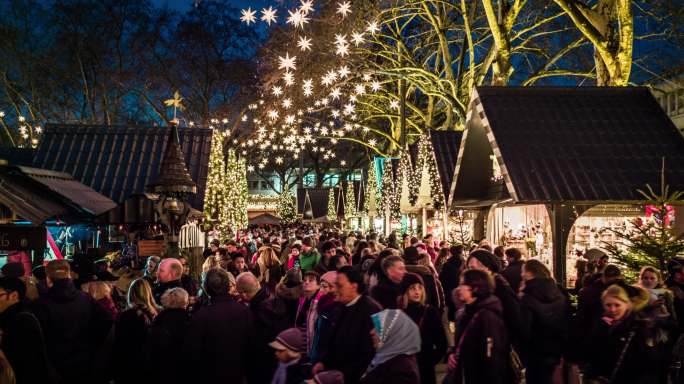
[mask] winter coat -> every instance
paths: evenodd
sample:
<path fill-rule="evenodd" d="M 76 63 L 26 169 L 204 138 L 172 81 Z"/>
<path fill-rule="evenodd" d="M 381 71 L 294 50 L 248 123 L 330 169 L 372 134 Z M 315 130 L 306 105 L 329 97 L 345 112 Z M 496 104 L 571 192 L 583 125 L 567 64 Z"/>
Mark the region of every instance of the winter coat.
<path fill-rule="evenodd" d="M 453 256 L 445 262 L 439 275 L 439 278 L 446 296 L 446 305 L 448 309 L 448 319 L 453 322 L 456 309 L 453 300 L 450 299 L 452 291 L 459 285 L 460 275 L 463 263 L 463 261 Z"/>
<path fill-rule="evenodd" d="M 382 310 L 381 306 L 370 297 L 363 295 L 352 305 L 345 305 L 341 310 L 337 321 L 332 332 L 330 343 L 330 347 L 321 358 L 326 370 L 340 370 L 344 375 L 346 384 L 353 384 L 358 383 L 361 376 L 365 371 L 375 354 L 375 350 L 372 344 L 370 332 L 373 327 L 371 315 Z"/>
<path fill-rule="evenodd" d="M 48 360 L 43 333 L 36 317 L 25 309 L 23 303 L 16 303 L 7 308 L 0 315 L 0 330 L 2 334 L 0 349 L 5 353 L 6 357 L 14 371 L 17 383 L 54 383 L 56 378 L 51 376 L 51 368 Z"/>
<path fill-rule="evenodd" d="M 443 289 L 441 283 L 435 276 L 430 268 L 422 265 L 406 265 L 407 272 L 411 272 L 420 275 L 423 280 L 426 293 L 426 303 L 441 311 L 444 309 L 445 302 Z"/>
<path fill-rule="evenodd" d="M 299 305 L 299 300 L 302 294 L 301 289 L 301 284 L 294 287 L 289 287 L 284 283 L 280 282 L 276 287 L 275 296 L 279 299 L 285 304 L 286 312 L 286 319 L 289 325 L 288 327 L 293 327 L 295 324 L 295 320 L 297 313 Z"/>
<path fill-rule="evenodd" d="M 588 359 L 588 366 L 585 377 L 590 378 L 604 377 L 609 380 L 615 371 L 612 384 L 630 383 L 649 384 L 662 383 L 667 372 L 669 351 L 667 344 L 659 340 L 658 334 L 662 331 L 659 324 L 653 319 L 647 319 L 636 313 L 632 313 L 619 322 L 610 325 L 603 319 L 597 319 L 589 333 L 590 344 L 588 343 L 585 349 Z M 617 363 L 624 350 L 624 354 L 621 364 Z M 627 344 L 631 336 L 631 341 Z"/>
<path fill-rule="evenodd" d="M 185 336 L 183 352 L 183 382 L 194 383 L 243 383 L 247 372 L 265 369 L 261 361 L 257 361 L 251 354 L 251 349 L 254 329 L 252 315 L 247 307 L 236 302 L 227 296 L 212 298 L 211 303 L 203 307 L 192 317 L 188 331 Z"/>
<path fill-rule="evenodd" d="M 536 278 L 525 282 L 525 287 L 521 296 L 520 303 L 524 326 L 521 332 L 523 349 L 521 353 L 532 359 L 549 359 L 560 360 L 568 334 L 568 304 L 566 298 L 558 287 L 552 278 Z"/>
<path fill-rule="evenodd" d="M 288 316 L 286 304 L 282 299 L 273 296 L 269 294 L 265 287 L 262 287 L 249 302 L 249 308 L 251 312 L 254 323 L 252 331 L 252 345 L 253 361 L 258 366 L 248 372 L 248 377 L 250 382 L 259 383 L 269 383 L 277 365 L 273 349 L 268 344 L 282 331 L 291 327 L 295 321 Z"/>
<path fill-rule="evenodd" d="M 420 382 L 424 384 L 433 384 L 436 382 L 435 371 L 435 367 L 445 355 L 447 348 L 447 337 L 438 311 L 432 307 L 416 303 L 410 303 L 404 311 L 419 327 L 421 339 L 421 350 L 417 355 L 417 361 L 420 374 Z"/>
<path fill-rule="evenodd" d="M 187 292 L 189 296 L 196 296 L 198 292 L 199 288 L 198 282 L 197 282 L 192 276 L 183 274 L 181 278 L 181 287 Z"/>
<path fill-rule="evenodd" d="M 499 274 L 494 274 L 495 288 L 494 295 L 500 300 L 503 310 L 503 316 L 507 329 L 508 340 L 516 347 L 516 350 L 521 348 L 521 341 L 524 336 L 519 331 L 524 328 L 524 323 L 518 298 L 506 280 Z"/>
<path fill-rule="evenodd" d="M 503 311 L 501 303 L 497 297 L 491 296 L 482 300 L 477 300 L 473 303 L 466 306 L 457 322 L 456 343 L 458 351 L 457 367 L 455 371 L 448 374 L 453 383 L 470 384 L 474 383 L 483 384 L 509 383 L 508 376 L 510 347 L 505 324 L 502 318 Z"/>
<path fill-rule="evenodd" d="M 304 272 L 314 269 L 319 262 L 321 257 L 316 248 L 311 248 L 308 252 L 304 252 L 300 253 L 300 261 L 301 271 Z"/>
<path fill-rule="evenodd" d="M 321 356 L 324 356 L 327 352 L 329 347 L 331 347 L 331 343 L 334 327 L 339 317 L 343 305 L 335 300 L 335 293 L 329 293 L 319 298 L 316 308 L 316 318 L 313 333 L 308 340 L 308 352 L 310 360 L 315 362 L 320 361 Z"/>
<path fill-rule="evenodd" d="M 399 355 L 379 365 L 362 377 L 360 381 L 361 384 L 382 384 L 386 383 L 399 384 L 421 384 L 421 380 L 415 356 Z M 345 383 L 347 382 L 345 375 Z"/>
<path fill-rule="evenodd" d="M 96 300 L 96 302 L 108 311 L 112 316 L 112 318 L 116 318 L 118 315 L 118 310 L 115 303 L 111 297 L 103 297 L 103 298 Z"/>
<path fill-rule="evenodd" d="M 667 287 L 672 291 L 673 295 L 673 300 L 674 314 L 678 322 L 678 335 L 684 334 L 684 285 L 677 283 L 673 281 L 668 281 Z"/>
<path fill-rule="evenodd" d="M 66 383 L 90 383 L 91 367 L 96 349 L 103 343 L 111 328 L 113 320 L 111 314 L 101 306 L 88 294 L 76 289 L 71 279 L 54 280 L 52 287 L 34 303 L 33 311 L 39 321 L 44 334 L 48 357 L 52 365 Z"/>
<path fill-rule="evenodd" d="M 190 322 L 188 314 L 185 309 L 164 309 L 155 319 L 150 328 L 144 349 L 146 358 L 145 360 L 151 372 L 149 376 L 149 384 L 178 384 L 182 383 L 181 377 L 182 373 L 182 368 L 185 363 L 185 358 L 179 351 L 183 349 L 183 344 Z"/>
<path fill-rule="evenodd" d="M 398 306 L 397 300 L 400 294 L 400 285 L 393 282 L 383 275 L 380 275 L 378 284 L 372 287 L 370 292 L 370 296 L 381 305 L 383 309 L 396 309 Z"/>
<path fill-rule="evenodd" d="M 316 323 L 318 316 L 317 305 L 318 307 L 318 302 L 323 295 L 320 290 L 314 294 L 312 298 L 308 299 L 304 297 L 300 297 L 296 318 L 296 323 L 299 323 L 302 318 L 304 332 L 307 344 L 307 355 L 309 355 L 311 351 L 311 346 L 313 341 Z M 307 299 L 309 301 L 308 308 L 306 304 Z"/>
<path fill-rule="evenodd" d="M 153 286 L 153 294 L 155 302 L 159 305 L 161 305 L 161 297 L 167 290 L 178 287 L 183 288 L 181 279 L 176 280 L 157 284 Z"/>
<path fill-rule="evenodd" d="M 522 274 L 522 267 L 525 262 L 521 260 L 517 260 L 510 263 L 501 273 L 501 274 L 507 281 L 513 290 L 516 294 L 519 292 L 519 288 L 522 280 L 521 272 Z"/>
<path fill-rule="evenodd" d="M 116 383 L 135 383 L 143 379 L 147 380 L 148 369 L 147 364 L 140 364 L 144 361 L 145 355 L 143 349 L 147 339 L 148 332 L 153 320 L 153 316 L 143 308 L 139 307 L 130 308 L 120 313 L 116 321 L 114 331 L 113 355 L 114 363 L 114 374 Z"/>

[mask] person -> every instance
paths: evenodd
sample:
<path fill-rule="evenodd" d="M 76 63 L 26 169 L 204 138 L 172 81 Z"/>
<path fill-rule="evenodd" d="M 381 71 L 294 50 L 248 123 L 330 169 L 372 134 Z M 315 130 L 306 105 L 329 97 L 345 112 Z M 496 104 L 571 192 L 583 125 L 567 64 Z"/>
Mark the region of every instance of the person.
<path fill-rule="evenodd" d="M 390 256 L 383 259 L 381 263 L 382 272 L 379 277 L 377 285 L 373 286 L 369 295 L 385 309 L 393 309 L 397 308 L 397 300 L 400 295 L 400 285 L 407 272 L 403 259 L 399 256 Z"/>
<path fill-rule="evenodd" d="M 641 288 L 632 286 L 625 286 L 614 284 L 605 289 L 601 296 L 601 301 L 604 309 L 603 318 L 597 319 L 589 334 L 587 348 L 588 365 L 585 374 L 586 379 L 618 384 L 625 383 L 666 383 L 666 374 L 669 361 L 665 348 L 667 339 L 657 319 L 650 317 L 647 308 L 649 294 Z"/>
<path fill-rule="evenodd" d="M 143 347 L 146 341 L 149 328 L 157 314 L 158 310 L 153 298 L 151 288 L 145 279 L 137 279 L 131 284 L 128 295 L 128 308 L 119 315 L 115 322 L 113 347 L 114 373 L 116 383 L 134 383 L 142 378 L 147 378 L 146 366 L 139 363 L 144 360 Z"/>
<path fill-rule="evenodd" d="M 420 275 L 423 280 L 427 296 L 426 299 L 427 303 L 441 311 L 443 310 L 445 301 L 444 296 L 444 292 L 440 281 L 439 281 L 433 268 L 424 264 L 430 263 L 429 256 L 426 252 L 420 252 L 417 247 L 412 246 L 405 249 L 404 253 L 404 257 L 406 265 L 406 270 Z"/>
<path fill-rule="evenodd" d="M 314 365 L 313 373 L 331 369 L 340 370 L 344 375 L 346 383 L 351 384 L 358 383 L 361 376 L 373 357 L 374 349 L 371 341 L 368 336 L 373 326 L 371 315 L 378 312 L 382 309 L 378 303 L 364 294 L 365 290 L 365 284 L 362 274 L 349 265 L 340 269 L 337 274 L 336 289 L 337 300 L 344 306 L 334 327 L 330 340 L 330 347 L 325 352 L 320 361 Z"/>
<path fill-rule="evenodd" d="M 23 263 L 19 262 L 8 262 L 0 268 L 1 275 L 9 277 L 15 277 L 19 279 L 26 284 L 26 290 L 25 299 L 31 302 L 35 301 L 39 296 L 38 292 L 38 288 L 36 282 L 32 277 L 26 276 L 26 270 Z"/>
<path fill-rule="evenodd" d="M 318 361 L 320 356 L 325 354 L 325 352 L 330 345 L 332 330 L 341 309 L 341 304 L 336 301 L 336 287 L 337 271 L 331 271 L 322 275 L 320 279 L 320 292 L 321 294 L 315 307 L 314 318 L 309 320 L 310 326 L 313 322 L 313 327 L 307 328 L 307 351 L 310 361 Z"/>
<path fill-rule="evenodd" d="M 302 272 L 298 269 L 290 269 L 286 274 L 284 278 L 277 284 L 274 296 L 285 304 L 286 312 L 285 319 L 287 322 L 289 328 L 294 325 L 299 305 L 299 301 L 302 296 Z"/>
<path fill-rule="evenodd" d="M 438 275 L 441 274 L 442 268 L 443 270 L 443 265 L 444 265 L 451 255 L 450 250 L 451 249 L 447 248 L 440 247 L 439 250 L 437 258 L 434 263 L 435 265 L 435 271 L 436 269 Z"/>
<path fill-rule="evenodd" d="M 146 279 L 150 286 L 154 286 L 156 279 L 156 274 L 157 268 L 161 260 L 160 256 L 149 256 L 146 261 L 146 263 L 144 271 L 143 278 Z"/>
<path fill-rule="evenodd" d="M 444 356 L 447 349 L 447 336 L 446 336 L 439 311 L 425 303 L 425 291 L 422 279 L 419 275 L 411 273 L 407 273 L 401 283 L 400 291 L 399 308 L 403 310 L 416 324 L 420 333 L 421 345 L 420 351 L 417 355 L 417 361 L 420 374 L 420 382 L 423 384 L 436 384 L 435 367 Z"/>
<path fill-rule="evenodd" d="M 300 254 L 301 268 L 303 272 L 314 269 L 319 262 L 321 257 L 317 250 L 314 246 L 314 242 L 312 237 L 305 237 L 302 242 L 302 253 Z"/>
<path fill-rule="evenodd" d="M 105 309 L 111 313 L 112 318 L 116 318 L 118 314 L 118 310 L 115 303 L 112 298 L 112 289 L 109 284 L 103 281 L 93 281 L 82 286 L 82 289 L 88 292 L 96 301 L 100 305 Z"/>
<path fill-rule="evenodd" d="M 463 273 L 459 285 L 456 290 L 460 301 L 465 304 L 463 311 L 457 322 L 456 333 L 456 349 L 448 358 L 448 378 L 450 383 L 478 383 L 499 384 L 509 383 L 509 376 L 508 372 L 510 347 L 505 324 L 502 317 L 504 312 L 500 301 L 494 294 L 494 281 L 490 273 L 477 269 L 470 269 Z"/>
<path fill-rule="evenodd" d="M 451 247 L 450 250 L 451 255 L 443 266 L 439 278 L 445 294 L 447 298 L 446 301 L 448 320 L 453 322 L 456 309 L 454 301 L 451 299 L 453 291 L 458 285 L 461 273 L 465 264 L 463 259 L 464 249 L 463 245 L 459 244 Z"/>
<path fill-rule="evenodd" d="M 521 282 L 522 265 L 524 264 L 521 251 L 517 248 L 509 248 L 504 251 L 506 257 L 507 263 L 507 267 L 500 274 L 506 279 L 513 290 L 513 292 L 517 294 L 519 290 Z"/>
<path fill-rule="evenodd" d="M 677 319 L 678 325 L 677 335 L 684 333 L 684 258 L 678 257 L 671 259 L 668 263 L 668 278 L 666 282 L 666 286 L 673 293 L 673 303 L 675 318 Z"/>
<path fill-rule="evenodd" d="M 403 311 L 395 309 L 387 309 L 372 315 L 375 326 L 371 333 L 375 354 L 361 378 L 360 383 L 365 384 L 397 383 L 402 384 L 420 384 L 421 380 L 415 356 L 420 351 L 421 341 L 417 325 Z"/>
<path fill-rule="evenodd" d="M 263 370 L 263 366 L 252 366 L 248 364 L 261 364 L 250 356 L 253 333 L 253 321 L 251 313 L 247 307 L 236 302 L 229 296 L 230 280 L 229 273 L 219 268 L 214 268 L 207 272 L 202 288 L 210 298 L 210 305 L 202 306 L 192 317 L 185 339 L 182 355 L 184 359 L 182 382 L 205 383 L 244 383 L 248 371 Z"/>
<path fill-rule="evenodd" d="M 45 340 L 38 319 L 27 309 L 25 296 L 26 288 L 25 283 L 17 277 L 3 276 L 0 280 L 0 330 L 2 334 L 0 341 L 0 350 L 4 352 L 9 363 L 13 369 L 18 383 L 56 383 L 56 379 L 51 371 L 46 352 Z"/>
<path fill-rule="evenodd" d="M 301 249 L 300 245 L 296 244 L 295 244 L 290 247 L 290 249 L 289 256 L 287 262 L 287 269 L 289 270 L 295 268 L 295 267 L 301 269 L 301 265 L 300 254 Z"/>
<path fill-rule="evenodd" d="M 71 383 L 90 383 L 91 369 L 95 350 L 103 343 L 111 328 L 113 320 L 111 314 L 99 305 L 87 293 L 77 290 L 71 278 L 71 272 L 69 264 L 65 259 L 50 261 L 46 267 L 46 280 L 49 292 L 40 296 L 33 307 L 33 311 L 39 321 L 45 337 L 48 356 L 52 365 L 61 377 L 63 381 Z"/>
<path fill-rule="evenodd" d="M 182 384 L 182 368 L 185 363 L 185 357 L 177 352 L 182 350 L 185 335 L 188 330 L 189 320 L 187 309 L 189 302 L 189 293 L 182 288 L 171 288 L 162 294 L 161 301 L 163 309 L 155 318 L 149 330 L 147 339 L 144 348 L 145 357 L 144 361 L 150 366 L 149 384 Z"/>
<path fill-rule="evenodd" d="M 180 256 L 178 259 L 182 267 L 181 283 L 181 287 L 187 292 L 189 296 L 196 296 L 198 291 L 198 284 L 196 280 L 190 273 L 190 264 L 188 258 L 185 256 Z"/>
<path fill-rule="evenodd" d="M 105 258 L 96 260 L 94 264 L 95 268 L 95 275 L 99 281 L 116 281 L 117 277 L 112 274 L 111 266 L 109 260 Z"/>
<path fill-rule="evenodd" d="M 569 304 L 551 276 L 550 272 L 540 261 L 534 259 L 524 262 L 522 269 L 522 279 L 520 304 L 524 327 L 523 332 L 523 348 L 522 352 L 527 358 L 526 382 L 532 384 L 542 384 L 552 382 L 553 371 L 560 362 L 568 335 Z"/>
<path fill-rule="evenodd" d="M 422 241 L 430 258 L 431 262 L 433 262 L 434 263 L 437 257 L 437 253 L 436 250 L 435 252 L 433 235 L 430 232 L 423 237 L 423 241 Z"/>
<path fill-rule="evenodd" d="M 306 384 L 345 384 L 344 377 L 342 372 L 335 370 L 328 371 L 324 371 L 317 373 L 319 374 L 314 375 L 312 379 L 306 381 Z"/>
<path fill-rule="evenodd" d="M 327 241 L 321 246 L 322 253 L 322 257 L 314 269 L 320 274 L 324 273 L 330 270 L 335 270 L 334 264 L 331 264 L 332 259 L 337 255 L 337 250 L 334 243 L 331 241 Z"/>
<path fill-rule="evenodd" d="M 221 249 L 220 246 L 220 242 L 218 239 L 214 239 L 212 240 L 211 240 L 209 248 L 208 248 L 203 251 L 203 255 L 204 259 L 205 259 L 211 256 L 215 256 L 219 253 L 225 252 L 225 250 Z"/>
<path fill-rule="evenodd" d="M 156 303 L 160 302 L 162 293 L 169 289 L 183 286 L 181 281 L 183 270 L 183 266 L 179 260 L 174 258 L 165 258 L 160 262 L 156 273 L 157 279 L 157 283 L 154 287 L 154 299 Z"/>
<path fill-rule="evenodd" d="M 250 270 L 246 262 L 246 257 L 241 254 L 235 253 L 232 258 L 232 263 L 229 270 L 233 275 L 235 277 L 244 272 L 248 272 Z"/>
<path fill-rule="evenodd" d="M 492 252 L 496 258 L 499 264 L 501 270 L 505 270 L 505 269 L 508 265 L 508 264 L 505 253 L 505 246 L 501 245 L 496 247 L 495 247 Z"/>
<path fill-rule="evenodd" d="M 267 288 L 270 293 L 275 293 L 276 287 L 283 275 L 282 267 L 275 251 L 271 247 L 263 246 L 258 251 L 259 254 L 256 263 L 255 273 L 257 274 L 260 284 Z"/>
<path fill-rule="evenodd" d="M 492 275 L 495 283 L 494 294 L 499 300 L 503 310 L 503 318 L 506 324 L 508 340 L 519 350 L 522 337 L 519 333 L 524 326 L 518 298 L 506 279 L 499 274 L 499 265 L 494 255 L 485 249 L 480 248 L 470 253 L 467 262 L 468 269 L 475 269 L 484 271 Z"/>
<path fill-rule="evenodd" d="M 306 349 L 306 344 L 304 335 L 300 328 L 294 327 L 285 330 L 279 333 L 275 339 L 268 344 L 275 352 L 276 359 L 278 360 L 278 365 L 270 384 L 300 384 L 310 376 L 310 365 L 306 363 L 303 354 Z"/>
<path fill-rule="evenodd" d="M 604 267 L 600 277 L 581 290 L 578 296 L 578 301 L 576 319 L 576 328 L 581 331 L 590 328 L 592 324 L 602 316 L 603 310 L 603 306 L 601 300 L 602 292 L 609 286 L 615 284 L 626 286 L 622 272 L 618 266 L 611 264 Z"/>
<path fill-rule="evenodd" d="M 312 323 L 314 319 L 315 308 L 322 293 L 320 291 L 320 277 L 318 273 L 314 271 L 305 272 L 302 280 L 301 295 L 298 301 L 297 311 L 295 317 L 295 322 L 294 326 L 304 330 L 306 334 L 313 325 Z"/>
<path fill-rule="evenodd" d="M 249 371 L 249 382 L 265 383 L 270 381 L 276 366 L 276 362 L 272 352 L 267 345 L 272 340 L 282 331 L 292 326 L 293 321 L 288 319 L 287 310 L 284 302 L 280 299 L 271 295 L 266 287 L 262 286 L 256 277 L 250 272 L 239 274 L 236 280 L 236 288 L 241 300 L 246 303 L 254 321 L 252 336 L 254 361 L 258 361 L 260 367 Z"/>

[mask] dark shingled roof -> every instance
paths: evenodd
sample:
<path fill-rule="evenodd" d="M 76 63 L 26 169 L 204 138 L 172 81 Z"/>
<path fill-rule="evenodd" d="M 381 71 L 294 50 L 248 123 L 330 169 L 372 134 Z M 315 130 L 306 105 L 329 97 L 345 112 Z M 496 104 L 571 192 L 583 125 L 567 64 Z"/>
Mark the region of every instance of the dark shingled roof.
<path fill-rule="evenodd" d="M 464 186 L 460 184 L 483 184 L 488 181 L 490 192 L 494 183 L 476 175 L 478 171 L 474 164 L 480 163 L 479 172 L 491 175 L 491 162 L 488 158 L 493 152 L 501 166 L 506 190 L 515 202 L 604 202 L 635 201 L 644 199 L 636 192 L 648 183 L 656 189 L 660 186 L 661 158 L 666 158 L 666 180 L 672 190 L 684 190 L 684 140 L 646 87 L 477 87 L 471 105 L 471 115 L 459 160 L 455 194 L 457 198 L 480 197 L 482 186 Z"/>
<path fill-rule="evenodd" d="M 144 193 L 146 186 L 156 179 L 168 142 L 169 127 L 129 126 L 55 125 L 48 125 L 45 131 L 34 160 L 34 166 L 72 174 L 74 178 L 87 185 L 118 203 L 125 201 L 130 195 Z M 202 209 L 208 170 L 212 130 L 204 128 L 180 128 L 179 133 L 182 152 L 188 170 L 193 180 L 197 185 L 197 193 L 190 196 L 190 202 L 195 209 Z"/>
<path fill-rule="evenodd" d="M 453 178 L 461 140 L 464 132 L 458 131 L 436 131 L 432 130 L 430 135 L 434 151 L 434 155 L 444 195 L 444 202 L 448 201 L 451 186 Z"/>

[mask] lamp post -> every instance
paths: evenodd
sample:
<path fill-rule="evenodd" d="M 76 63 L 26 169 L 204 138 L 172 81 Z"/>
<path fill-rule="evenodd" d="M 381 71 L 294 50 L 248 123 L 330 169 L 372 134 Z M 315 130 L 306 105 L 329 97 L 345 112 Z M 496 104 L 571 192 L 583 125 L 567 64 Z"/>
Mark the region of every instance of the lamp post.
<path fill-rule="evenodd" d="M 156 196 L 154 206 L 160 222 L 165 226 L 166 257 L 180 257 L 180 250 L 178 246 L 178 237 L 180 228 L 186 221 L 191 209 L 188 199 L 190 195 L 197 192 L 197 185 L 192 179 L 187 169 L 181 148 L 177 126 L 173 124 L 171 128 L 163 160 L 158 174 L 155 180 L 146 187 Z"/>

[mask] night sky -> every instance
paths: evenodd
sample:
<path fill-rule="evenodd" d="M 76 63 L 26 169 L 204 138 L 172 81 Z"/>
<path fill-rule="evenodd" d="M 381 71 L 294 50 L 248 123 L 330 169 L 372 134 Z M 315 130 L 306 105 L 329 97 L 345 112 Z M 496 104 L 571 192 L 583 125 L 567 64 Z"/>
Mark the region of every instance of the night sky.
<path fill-rule="evenodd" d="M 260 9 L 265 6 L 275 5 L 276 1 L 268 0 L 224 0 L 228 3 L 238 8 L 244 8 L 251 7 L 254 9 L 258 8 Z M 153 3 L 159 6 L 163 6 L 167 5 L 171 8 L 181 11 L 185 11 L 189 7 L 194 5 L 195 1 L 202 1 L 200 0 L 152 0 Z"/>

